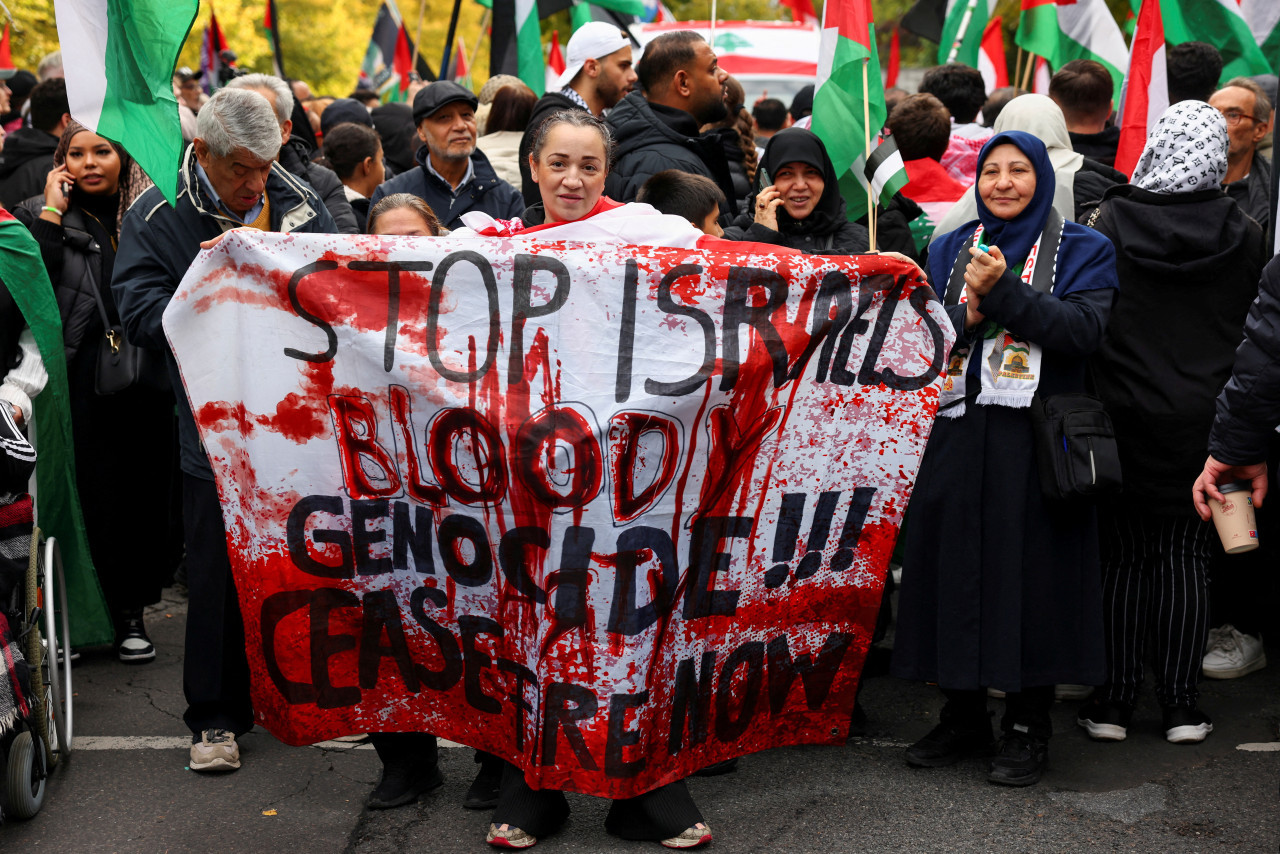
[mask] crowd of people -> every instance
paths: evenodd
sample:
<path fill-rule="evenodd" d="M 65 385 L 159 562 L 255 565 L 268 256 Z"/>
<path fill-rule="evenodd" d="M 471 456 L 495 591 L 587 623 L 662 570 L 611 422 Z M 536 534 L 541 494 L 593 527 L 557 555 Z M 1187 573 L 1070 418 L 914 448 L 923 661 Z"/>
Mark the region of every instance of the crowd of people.
<path fill-rule="evenodd" d="M 563 226 L 599 224 L 600 241 L 841 256 L 878 250 L 918 264 L 943 303 L 957 334 L 905 527 L 893 674 L 938 685 L 945 697 L 938 726 L 905 752 L 909 765 L 934 768 L 981 754 L 993 783 L 1034 785 L 1046 769 L 1054 698 L 1085 698 L 1077 722 L 1095 740 L 1125 739 L 1149 662 L 1168 742 L 1199 743 L 1214 727 L 1197 702 L 1199 677 L 1236 678 L 1266 665 L 1262 636 L 1271 599 L 1269 517 L 1261 510 L 1263 550 L 1230 558 L 1217 546 L 1206 503 L 1227 480 L 1245 480 L 1261 506 L 1280 416 L 1280 271 L 1271 260 L 1270 146 L 1276 78 L 1220 80 L 1223 60 L 1211 46 L 1192 42 L 1168 51 L 1169 102 L 1131 177 L 1117 171 L 1112 76 L 1100 63 L 1077 59 L 1055 71 L 1046 97 L 1010 88 L 987 93 L 980 72 L 956 63 L 928 70 L 915 94 L 891 89 L 884 133 L 896 141 L 910 180 L 881 216 L 874 247 L 866 221 L 850 221 L 825 144 L 807 127 L 814 92 L 749 104 L 706 40 L 687 30 L 660 35 L 638 56 L 628 32 L 598 21 L 579 27 L 567 45 L 567 69 L 541 99 L 515 77 L 493 77 L 477 94 L 449 80 L 413 86 L 411 103 L 380 104 L 374 92 L 316 98 L 304 82 L 235 72 L 210 96 L 185 68 L 174 77 L 188 141 L 172 206 L 123 149 L 71 118 L 58 56 L 0 83 L 0 203 L 26 226 L 37 243 L 60 309 L 71 399 L 77 479 L 91 553 L 116 626 L 116 653 L 128 664 L 155 659 L 142 615 L 180 564 L 190 600 L 183 674 L 193 771 L 240 768 L 238 737 L 253 727 L 243 630 L 214 479 L 161 326 L 161 316 L 195 256 L 233 228 L 305 233 L 553 238 Z M 1055 395 L 1095 394 L 1112 419 L 1124 494 L 1076 502 L 1049 497 L 1036 448 L 1037 415 Z M 556 831 L 569 812 L 562 792 L 531 789 L 515 766 L 482 752 L 464 805 L 493 811 L 488 842 L 521 849 Z M 616 835 L 681 848 L 705 845 L 712 836 L 684 780 L 612 804 L 605 827 Z M 401 807 L 442 784 L 432 734 L 373 733 L 384 771 L 369 808 Z M 6 326 L 3 417 L 22 428 L 43 380 L 31 339 Z M 103 350 L 123 343 L 165 356 L 164 366 L 120 391 L 103 389 Z M 141 561 L 129 542 L 139 513 L 171 533 Z M 987 709 L 990 695 L 1005 699 L 996 741 Z"/>

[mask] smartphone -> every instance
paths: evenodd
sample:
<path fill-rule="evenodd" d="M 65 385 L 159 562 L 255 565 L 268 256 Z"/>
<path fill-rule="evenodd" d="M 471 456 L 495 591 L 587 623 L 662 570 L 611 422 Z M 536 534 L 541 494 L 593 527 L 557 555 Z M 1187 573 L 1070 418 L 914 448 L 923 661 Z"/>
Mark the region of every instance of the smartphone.
<path fill-rule="evenodd" d="M 64 197 L 69 199 L 70 193 L 72 189 L 72 184 L 67 182 L 61 182 L 61 191 Z"/>

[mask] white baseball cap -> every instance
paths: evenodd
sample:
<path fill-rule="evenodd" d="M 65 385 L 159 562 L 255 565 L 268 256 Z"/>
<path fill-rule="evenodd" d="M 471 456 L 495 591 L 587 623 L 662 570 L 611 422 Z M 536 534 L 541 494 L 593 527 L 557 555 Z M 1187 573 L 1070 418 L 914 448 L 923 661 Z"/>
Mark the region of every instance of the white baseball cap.
<path fill-rule="evenodd" d="M 565 71 L 557 78 L 554 85 L 557 91 L 569 84 L 589 59 L 600 59 L 631 44 L 630 39 L 617 25 L 599 21 L 590 21 L 574 32 L 567 45 L 567 63 Z"/>

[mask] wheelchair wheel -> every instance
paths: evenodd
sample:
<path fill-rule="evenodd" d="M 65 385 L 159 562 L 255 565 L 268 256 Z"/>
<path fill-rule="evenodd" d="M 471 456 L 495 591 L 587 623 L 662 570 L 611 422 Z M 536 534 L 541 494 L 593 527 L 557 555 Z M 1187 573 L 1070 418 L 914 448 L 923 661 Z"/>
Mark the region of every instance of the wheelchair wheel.
<path fill-rule="evenodd" d="M 44 761 L 44 750 L 39 744 L 39 737 L 29 729 L 18 734 L 10 747 L 6 772 L 7 788 L 5 802 L 5 813 L 19 819 L 32 819 L 41 809 L 45 794 L 47 776 Z"/>
<path fill-rule="evenodd" d="M 64 695 L 69 707 L 71 693 L 69 689 L 70 667 L 65 668 L 66 682 L 62 681 L 58 653 L 58 623 L 62 622 L 63 638 L 69 638 L 65 587 L 62 583 L 61 563 L 55 542 L 43 543 L 40 531 L 36 528 L 32 537 L 26 589 L 26 613 L 29 619 L 38 607 L 42 618 L 31 626 L 27 638 L 27 656 L 31 674 L 31 685 L 34 702 L 32 726 L 44 749 L 44 764 L 49 768 L 55 767 L 69 747 L 68 721 L 63 705 Z"/>
<path fill-rule="evenodd" d="M 52 701 L 45 716 L 49 723 L 49 734 L 44 738 L 49 767 L 53 767 L 62 758 L 71 753 L 73 734 L 73 702 L 69 612 L 63 564 L 56 538 L 51 537 L 43 544 L 43 598 L 46 605 L 44 612 L 44 633 L 47 643 L 49 667 L 46 671 Z"/>

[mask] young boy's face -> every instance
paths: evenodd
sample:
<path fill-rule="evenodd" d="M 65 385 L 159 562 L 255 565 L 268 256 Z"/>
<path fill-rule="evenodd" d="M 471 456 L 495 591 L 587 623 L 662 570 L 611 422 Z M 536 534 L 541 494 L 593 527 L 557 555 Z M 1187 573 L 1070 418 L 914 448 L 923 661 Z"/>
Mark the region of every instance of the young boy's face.
<path fill-rule="evenodd" d="M 692 223 L 703 232 L 714 237 L 722 237 L 724 232 L 718 222 L 719 210 L 713 210 L 707 214 L 702 223 Z"/>

